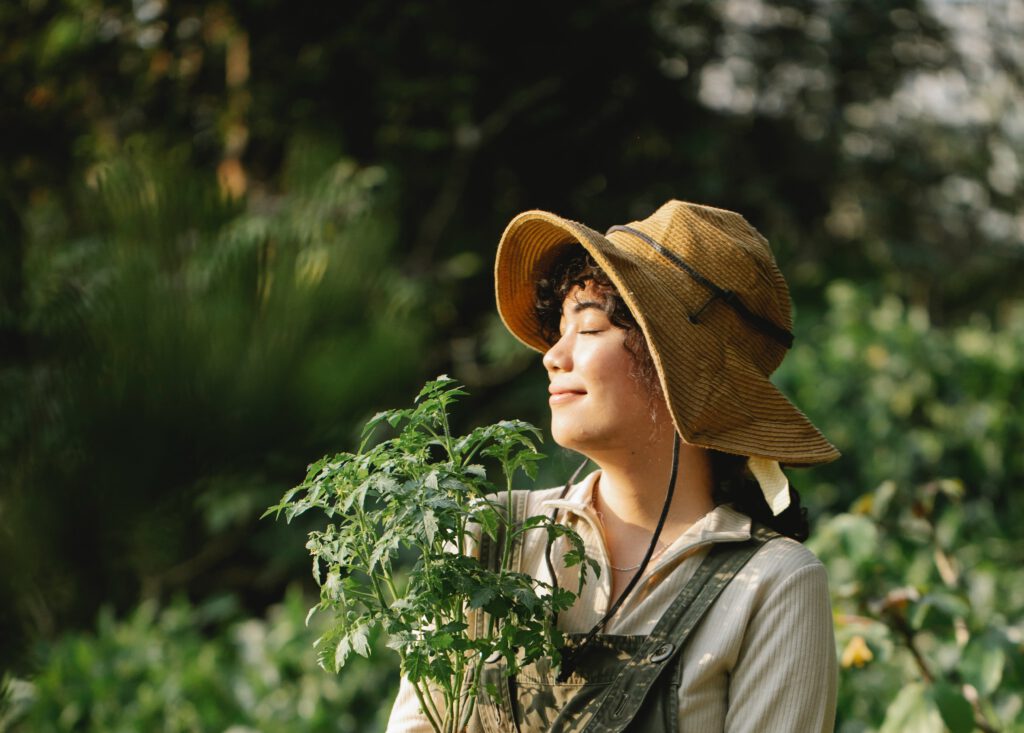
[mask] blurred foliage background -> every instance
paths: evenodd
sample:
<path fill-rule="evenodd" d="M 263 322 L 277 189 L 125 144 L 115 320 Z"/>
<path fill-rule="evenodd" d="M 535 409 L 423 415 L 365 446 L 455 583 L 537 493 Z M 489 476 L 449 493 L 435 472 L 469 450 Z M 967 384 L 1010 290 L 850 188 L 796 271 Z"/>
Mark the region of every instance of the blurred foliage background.
<path fill-rule="evenodd" d="M 544 377 L 538 359 L 505 334 L 494 312 L 489 264 L 504 223 L 524 208 L 546 208 L 599 228 L 641 217 L 672 196 L 742 211 L 770 240 L 795 296 L 797 344 L 776 379 L 845 453 L 841 462 L 792 475 L 816 521 L 812 546 L 830 568 L 842 669 L 838 731 L 1024 731 L 1024 508 L 1019 487 L 1024 479 L 1024 184 L 1024 4 L 1019 0 L 784 0 L 594 0 L 588 3 L 317 3 L 274 0 L 9 0 L 0 5 L 0 569 L 0 730 L 379 731 L 397 681 L 389 656 L 347 667 L 338 678 L 317 669 L 304 611 L 313 602 L 302 527 L 257 519 L 323 452 L 351 448 L 359 425 L 377 409 L 407 403 L 424 380 L 447 371 L 474 393 L 457 417 L 464 426 L 514 416 L 545 424 Z M 562 481 L 572 459 L 551 445 L 541 483 Z"/>

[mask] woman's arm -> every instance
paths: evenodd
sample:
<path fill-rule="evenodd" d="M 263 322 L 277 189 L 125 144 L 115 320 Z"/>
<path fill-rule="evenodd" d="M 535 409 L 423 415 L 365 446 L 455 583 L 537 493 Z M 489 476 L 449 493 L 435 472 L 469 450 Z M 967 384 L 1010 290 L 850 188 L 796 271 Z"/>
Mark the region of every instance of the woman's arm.
<path fill-rule="evenodd" d="M 386 733 L 433 733 L 433 729 L 422 710 L 413 685 L 403 676 L 400 683 L 399 691 L 393 706 L 387 727 Z M 434 697 L 435 704 L 438 709 L 442 709 L 443 700 L 439 691 Z"/>
<path fill-rule="evenodd" d="M 772 589 L 750 621 L 730 679 L 725 730 L 731 733 L 829 733 L 834 730 L 836 699 L 837 669 L 832 618 L 826 571 L 819 562 L 801 567 Z"/>

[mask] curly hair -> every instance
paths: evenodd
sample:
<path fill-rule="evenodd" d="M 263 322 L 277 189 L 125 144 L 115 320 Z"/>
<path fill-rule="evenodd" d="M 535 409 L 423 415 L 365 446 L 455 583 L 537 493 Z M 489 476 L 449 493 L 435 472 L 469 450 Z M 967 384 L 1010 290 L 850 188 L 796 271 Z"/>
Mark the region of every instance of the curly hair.
<path fill-rule="evenodd" d="M 576 288 L 591 286 L 592 292 L 601 300 L 601 304 L 611 323 L 626 331 L 624 346 L 632 357 L 632 376 L 647 388 L 653 403 L 661 394 L 661 387 L 644 334 L 612 281 L 587 251 L 580 246 L 567 245 L 557 256 L 544 276 L 538 280 L 536 287 L 535 309 L 545 341 L 552 346 L 560 337 L 560 324 L 565 298 Z M 713 479 L 713 499 L 716 504 L 729 504 L 755 521 L 786 536 L 802 542 L 809 536 L 810 529 L 806 509 L 801 506 L 799 492 L 790 487 L 791 506 L 777 516 L 773 515 L 758 484 L 747 469 L 747 457 L 709 449 Z"/>
<path fill-rule="evenodd" d="M 644 336 L 634 317 L 620 296 L 616 287 L 590 254 L 580 246 L 567 246 L 554 261 L 545 277 L 541 278 L 536 285 L 535 310 L 539 320 L 543 338 L 551 346 L 560 338 L 560 323 L 565 299 L 574 288 L 584 288 L 589 284 L 597 297 L 601 299 L 603 308 L 612 324 L 626 331 L 624 346 L 633 358 L 631 375 L 640 382 L 655 399 L 661 394 L 660 382 Z"/>

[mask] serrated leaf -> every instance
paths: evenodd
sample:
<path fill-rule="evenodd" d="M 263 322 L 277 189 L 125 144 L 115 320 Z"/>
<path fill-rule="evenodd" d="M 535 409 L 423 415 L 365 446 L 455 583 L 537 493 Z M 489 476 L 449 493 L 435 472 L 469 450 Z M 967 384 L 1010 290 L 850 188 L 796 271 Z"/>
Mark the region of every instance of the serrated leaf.
<path fill-rule="evenodd" d="M 496 596 L 482 606 L 482 609 L 487 613 L 500 618 L 505 616 L 510 608 L 510 604 L 508 600 L 500 596 Z"/>
<path fill-rule="evenodd" d="M 486 507 L 479 510 L 475 513 L 475 520 L 480 524 L 482 529 L 492 540 L 496 540 L 501 519 L 497 511 L 490 507 Z"/>
<path fill-rule="evenodd" d="M 376 427 L 385 421 L 389 421 L 390 411 L 381 411 L 378 412 L 366 422 L 361 432 L 361 437 L 364 439 L 370 435 Z"/>
<path fill-rule="evenodd" d="M 368 630 L 365 626 L 359 626 L 350 633 L 349 637 L 352 651 L 364 657 L 368 657 L 370 649 Z"/>
<path fill-rule="evenodd" d="M 339 670 L 343 667 L 348 656 L 351 651 L 351 647 L 348 637 L 344 636 L 339 641 L 335 649 L 334 660 L 334 667 L 335 671 Z"/>
<path fill-rule="evenodd" d="M 479 587 L 471 593 L 469 605 L 471 609 L 478 609 L 484 607 L 494 599 L 496 595 L 495 589 L 488 587 Z"/>
<path fill-rule="evenodd" d="M 529 610 L 534 610 L 539 602 L 539 599 L 532 589 L 519 587 L 512 592 L 515 599 Z"/>
<path fill-rule="evenodd" d="M 453 621 L 441 626 L 438 630 L 439 632 L 450 633 L 460 633 L 468 628 L 468 624 L 463 621 Z"/>
<path fill-rule="evenodd" d="M 341 511 L 346 513 L 350 511 L 353 505 L 356 504 L 362 508 L 365 498 L 371 480 L 362 481 L 354 490 L 349 491 L 344 495 L 339 507 Z"/>
<path fill-rule="evenodd" d="M 422 518 L 425 535 L 429 544 L 433 544 L 438 528 L 438 524 L 437 519 L 434 513 L 430 508 L 426 508 L 423 513 Z"/>
<path fill-rule="evenodd" d="M 410 649 L 404 659 L 403 670 L 410 682 L 418 682 L 429 671 L 429 664 L 426 654 L 415 649 Z"/>
<path fill-rule="evenodd" d="M 432 635 L 428 639 L 428 643 L 430 647 L 436 650 L 444 650 L 449 648 L 452 646 L 454 639 L 452 635 L 448 633 L 437 633 Z"/>

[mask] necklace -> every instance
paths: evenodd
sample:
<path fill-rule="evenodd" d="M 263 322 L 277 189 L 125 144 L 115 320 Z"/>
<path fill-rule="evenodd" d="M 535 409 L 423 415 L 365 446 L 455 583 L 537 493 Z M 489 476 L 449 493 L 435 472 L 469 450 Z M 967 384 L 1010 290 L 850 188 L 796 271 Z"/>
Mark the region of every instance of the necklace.
<path fill-rule="evenodd" d="M 630 572 L 638 570 L 643 563 L 642 562 L 630 567 L 619 567 L 614 565 L 609 562 L 609 566 L 613 571 L 622 572 Z M 668 548 L 668 545 L 662 544 L 661 548 L 656 551 L 651 557 L 648 564 L 654 563 Z"/>

